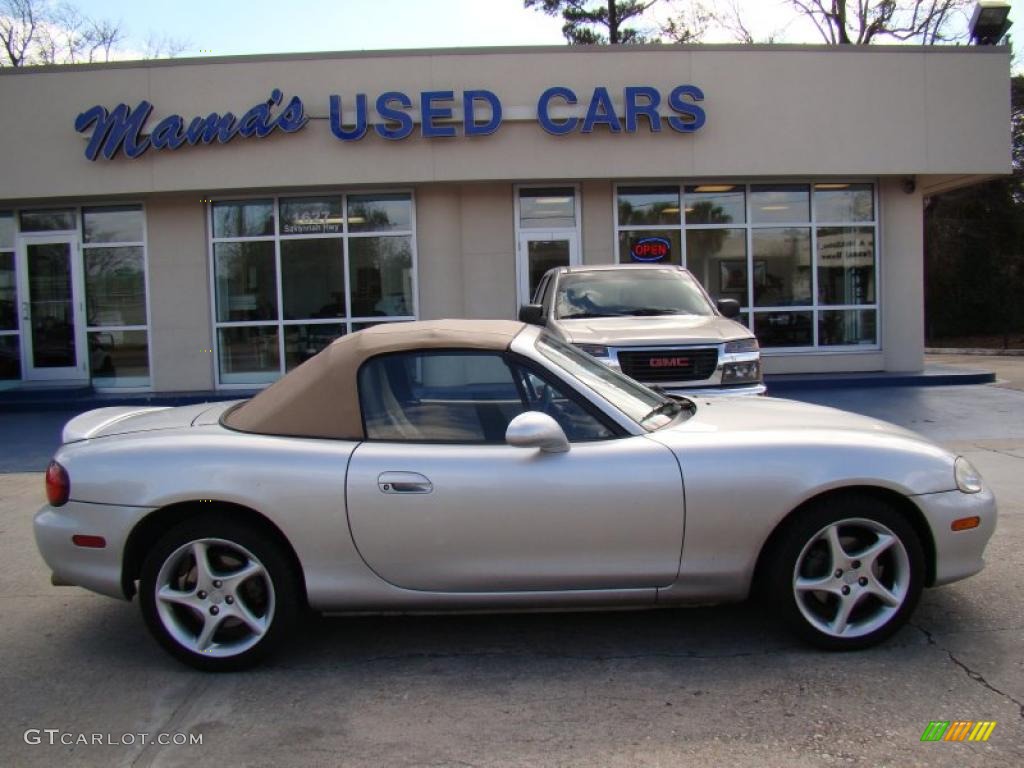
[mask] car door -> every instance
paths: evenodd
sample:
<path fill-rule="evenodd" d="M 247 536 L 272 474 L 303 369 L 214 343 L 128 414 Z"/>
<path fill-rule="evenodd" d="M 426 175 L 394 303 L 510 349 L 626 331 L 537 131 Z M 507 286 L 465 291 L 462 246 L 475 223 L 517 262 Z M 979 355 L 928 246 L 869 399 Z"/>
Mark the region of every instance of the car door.
<path fill-rule="evenodd" d="M 360 372 L 359 385 L 368 438 L 352 453 L 346 483 L 348 517 L 354 541 L 366 563 L 384 580 L 407 589 L 447 592 L 478 592 L 640 588 L 672 584 L 678 571 L 684 524 L 682 481 L 677 461 L 667 448 L 642 436 L 624 436 L 576 396 L 538 371 L 492 351 L 421 352 L 382 356 L 366 362 Z M 548 453 L 505 445 L 504 430 L 514 416 L 527 409 L 547 411 L 562 425 L 572 445 L 567 453 Z"/>

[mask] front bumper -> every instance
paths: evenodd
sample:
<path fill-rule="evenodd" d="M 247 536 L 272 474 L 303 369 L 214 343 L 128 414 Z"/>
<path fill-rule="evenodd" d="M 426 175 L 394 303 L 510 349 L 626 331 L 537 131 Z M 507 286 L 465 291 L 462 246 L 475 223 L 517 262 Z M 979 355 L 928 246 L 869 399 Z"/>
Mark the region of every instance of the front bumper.
<path fill-rule="evenodd" d="M 53 574 L 52 579 L 55 584 L 69 584 L 76 585 L 107 596 L 126 599 L 122 584 L 123 552 L 128 535 L 134 526 L 152 510 L 146 507 L 120 506 L 70 501 L 61 507 L 44 506 L 35 515 L 33 524 L 37 547 Z M 78 534 L 103 536 L 107 545 L 102 548 L 83 548 L 72 543 L 72 536 Z"/>
<path fill-rule="evenodd" d="M 935 548 L 935 578 L 931 586 L 939 586 L 963 579 L 980 572 L 984 566 L 983 552 L 995 529 L 997 516 L 997 509 L 993 493 L 987 488 L 976 494 L 967 494 L 957 490 L 912 497 L 924 514 L 932 531 Z M 978 527 L 964 531 L 951 531 L 951 525 L 954 520 L 978 515 L 980 522 Z"/>

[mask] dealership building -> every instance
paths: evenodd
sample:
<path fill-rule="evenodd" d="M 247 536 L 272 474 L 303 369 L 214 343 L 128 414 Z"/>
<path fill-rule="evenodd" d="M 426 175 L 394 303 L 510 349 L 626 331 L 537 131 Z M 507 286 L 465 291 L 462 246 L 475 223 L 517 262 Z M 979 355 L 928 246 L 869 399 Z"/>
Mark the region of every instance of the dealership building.
<path fill-rule="evenodd" d="M 1009 52 L 1005 47 L 630 46 L 473 49 L 254 56 L 0 70 L 0 386 L 63 385 L 163 392 L 257 388 L 273 381 L 339 336 L 377 323 L 450 317 L 514 319 L 545 269 L 561 264 L 670 263 L 686 265 L 714 298 L 735 298 L 762 346 L 766 373 L 914 371 L 923 367 L 923 214 L 925 197 L 1010 171 Z"/>

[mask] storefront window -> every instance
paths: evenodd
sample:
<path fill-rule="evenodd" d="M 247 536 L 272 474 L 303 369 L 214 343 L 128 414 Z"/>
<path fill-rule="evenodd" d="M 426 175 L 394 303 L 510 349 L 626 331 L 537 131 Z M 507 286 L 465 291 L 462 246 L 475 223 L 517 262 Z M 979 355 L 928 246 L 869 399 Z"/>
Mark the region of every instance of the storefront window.
<path fill-rule="evenodd" d="M 412 196 L 406 192 L 352 195 L 295 196 L 261 200 L 216 202 L 211 205 L 213 269 L 215 285 L 219 383 L 223 385 L 251 385 L 269 383 L 316 354 L 334 339 L 372 323 L 358 322 L 372 317 L 375 323 L 416 319 Z"/>
<path fill-rule="evenodd" d="M 576 196 L 574 187 L 532 187 L 519 189 L 519 229 L 549 229 L 572 228 L 576 227 L 576 214 L 575 210 Z"/>
<path fill-rule="evenodd" d="M 678 187 L 655 187 L 623 187 L 619 189 L 618 204 L 619 226 L 640 225 L 653 225 L 678 224 L 680 220 L 680 197 Z"/>
<path fill-rule="evenodd" d="M 75 209 L 48 209 L 46 210 L 29 210 L 20 212 L 20 232 L 26 232 L 68 231 L 77 229 L 76 214 Z"/>
<path fill-rule="evenodd" d="M 685 187 L 685 209 L 687 225 L 707 224 L 711 225 L 730 224 L 742 224 L 746 221 L 745 190 L 743 186 L 730 184 L 720 185 L 693 185 Z"/>
<path fill-rule="evenodd" d="M 145 216 L 143 208 L 137 204 L 82 208 L 82 251 L 85 277 L 87 337 L 90 374 L 95 387 L 144 387 L 150 384 L 146 290 L 145 237 Z"/>
<path fill-rule="evenodd" d="M 82 213 L 83 217 L 83 239 L 85 243 L 143 242 L 144 217 L 139 206 L 113 206 L 100 208 L 84 208 Z"/>
<path fill-rule="evenodd" d="M 764 348 L 860 347 L 878 345 L 877 226 L 874 184 L 839 182 L 746 184 L 724 182 L 652 186 L 622 185 L 617 188 L 617 233 L 618 259 L 621 263 L 642 262 L 656 251 L 664 253 L 663 263 L 685 264 L 714 298 L 736 299 L 743 307 L 739 321 L 752 327 Z M 677 218 L 680 200 L 683 212 L 682 222 Z M 644 238 L 656 240 L 645 247 Z"/>

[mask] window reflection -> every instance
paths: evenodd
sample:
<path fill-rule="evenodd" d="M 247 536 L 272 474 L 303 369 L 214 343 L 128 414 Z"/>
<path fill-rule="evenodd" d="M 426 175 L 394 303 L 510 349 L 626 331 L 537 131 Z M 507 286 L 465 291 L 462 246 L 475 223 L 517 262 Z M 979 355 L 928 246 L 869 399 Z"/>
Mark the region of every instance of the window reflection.
<path fill-rule="evenodd" d="M 801 228 L 768 228 L 754 230 L 752 234 L 754 299 L 755 306 L 789 306 L 810 304 L 812 300 L 810 230 Z"/>
<path fill-rule="evenodd" d="M 728 298 L 737 300 L 743 307 L 748 305 L 748 288 L 746 246 L 746 229 L 700 229 L 686 231 L 686 255 L 687 267 L 714 298 Z"/>
<path fill-rule="evenodd" d="M 286 370 L 290 370 L 316 355 L 329 344 L 337 338 L 344 335 L 344 324 L 316 324 L 290 325 L 284 326 L 285 360 Z"/>
<path fill-rule="evenodd" d="M 338 238 L 316 238 L 318 239 L 281 240 L 281 264 L 284 319 L 345 317 L 345 293 L 342 239 Z"/>
<path fill-rule="evenodd" d="M 349 243 L 350 282 L 352 314 L 357 317 L 386 316 L 407 316 L 413 314 L 411 238 L 406 236 L 388 237 L 368 237 L 352 238 Z"/>
<path fill-rule="evenodd" d="M 849 345 L 872 345 L 877 344 L 876 312 L 873 308 L 865 310 L 835 310 L 823 311 L 819 313 L 819 345 L 826 346 Z"/>
<path fill-rule="evenodd" d="M 348 221 L 349 231 L 354 232 L 408 231 L 412 229 L 411 197 L 407 194 L 377 194 L 373 195 L 350 195 L 348 199 Z"/>
<path fill-rule="evenodd" d="M 846 228 L 819 228 L 817 236 L 818 289 L 820 303 L 832 305 L 869 304 L 875 302 L 875 256 L 873 227 L 850 227 Z"/>
<path fill-rule="evenodd" d="M 874 221 L 874 205 L 873 188 L 871 184 L 821 183 L 814 186 L 814 200 L 816 221 L 824 223 L 832 223 L 870 221 Z"/>
<path fill-rule="evenodd" d="M 146 325 L 146 307 L 143 247 L 129 246 L 125 247 L 96 247 L 83 249 L 84 255 L 86 286 L 87 325 L 94 326 Z"/>
<path fill-rule="evenodd" d="M 575 189 L 571 187 L 552 187 L 550 188 L 524 188 L 519 190 L 520 227 L 526 229 L 535 228 L 574 228 L 576 224 L 575 201 Z"/>
<path fill-rule="evenodd" d="M 144 215 L 141 206 L 109 206 L 101 208 L 84 208 L 82 213 L 83 217 L 83 234 L 85 243 L 127 243 L 143 241 Z"/>
<path fill-rule="evenodd" d="M 707 185 L 686 186 L 685 191 L 685 218 L 687 224 L 718 224 L 743 223 L 746 217 L 745 206 L 745 194 L 742 186 L 726 184 L 705 184 Z"/>
<path fill-rule="evenodd" d="M 147 331 L 137 330 L 105 330 L 88 332 L 89 360 L 91 375 L 97 386 L 141 386 L 149 383 L 148 338 Z"/>
<path fill-rule="evenodd" d="M 809 189 L 807 185 L 751 185 L 751 219 L 753 223 L 790 223 L 810 221 L 810 208 Z"/>
<path fill-rule="evenodd" d="M 265 236 L 274 234 L 274 208 L 272 200 L 253 200 L 255 201 L 221 202 L 213 204 L 213 234 L 215 238 Z"/>
<path fill-rule="evenodd" d="M 680 207 L 679 188 L 674 186 L 661 187 L 649 186 L 647 187 L 620 187 L 618 191 L 618 213 L 620 226 L 632 224 L 639 225 L 675 224 L 680 223 Z"/>
<path fill-rule="evenodd" d="M 761 347 L 798 347 L 811 346 L 813 341 L 812 313 L 808 311 L 799 312 L 759 312 L 754 315 L 755 320 L 754 331 Z"/>
<path fill-rule="evenodd" d="M 232 242 L 215 244 L 214 253 L 217 306 L 217 316 L 219 321 L 277 320 L 277 300 L 273 242 Z"/>

